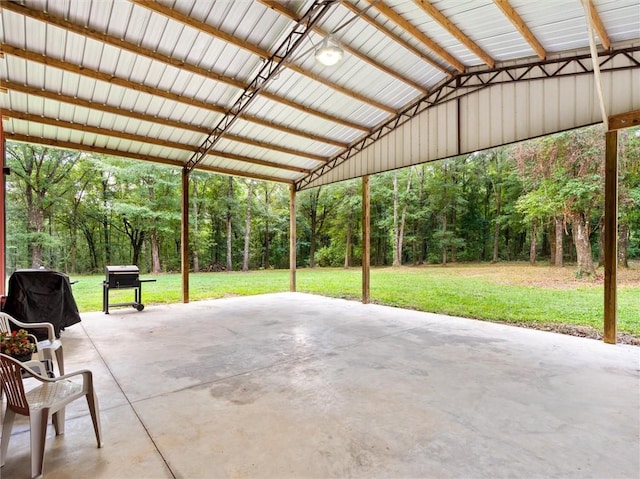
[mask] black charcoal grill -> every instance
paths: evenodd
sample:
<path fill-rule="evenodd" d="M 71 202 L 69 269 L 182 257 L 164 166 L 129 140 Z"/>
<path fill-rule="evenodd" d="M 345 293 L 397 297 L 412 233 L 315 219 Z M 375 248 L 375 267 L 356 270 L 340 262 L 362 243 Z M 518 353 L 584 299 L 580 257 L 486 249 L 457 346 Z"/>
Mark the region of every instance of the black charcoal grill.
<path fill-rule="evenodd" d="M 15 271 L 9 279 L 7 296 L 2 310 L 19 321 L 27 323 L 50 322 L 54 327 L 56 337 L 60 337 L 60 332 L 66 328 L 81 321 L 77 306 L 71 290 L 71 282 L 66 274 L 46 269 L 26 269 Z M 41 328 L 30 330 L 40 341 L 48 338 Z"/>
<path fill-rule="evenodd" d="M 135 265 L 118 265 L 116 266 L 105 266 L 105 272 L 106 278 L 103 284 L 103 310 L 105 314 L 109 314 L 109 307 L 114 307 L 131 306 L 141 312 L 144 308 L 142 301 L 142 283 L 147 282 L 155 282 L 155 279 L 147 279 L 141 280 L 139 277 L 139 268 Z M 134 302 L 109 304 L 109 291 L 112 289 L 134 289 Z"/>

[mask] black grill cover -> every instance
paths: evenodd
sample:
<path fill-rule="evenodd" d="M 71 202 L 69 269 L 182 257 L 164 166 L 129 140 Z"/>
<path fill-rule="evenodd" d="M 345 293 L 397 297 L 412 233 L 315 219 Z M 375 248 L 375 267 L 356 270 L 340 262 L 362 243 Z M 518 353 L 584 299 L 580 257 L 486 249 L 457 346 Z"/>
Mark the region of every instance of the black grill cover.
<path fill-rule="evenodd" d="M 39 322 L 49 322 L 54 326 L 56 337 L 60 337 L 60 331 L 81 321 L 78 309 L 72 293 L 68 275 L 54 271 L 37 269 L 35 270 L 18 270 L 12 274 L 9 280 L 7 300 L 4 307 L 4 311 L 19 321 L 30 323 Z M 46 339 L 46 334 L 41 330 L 34 330 L 33 333 L 40 339 Z"/>

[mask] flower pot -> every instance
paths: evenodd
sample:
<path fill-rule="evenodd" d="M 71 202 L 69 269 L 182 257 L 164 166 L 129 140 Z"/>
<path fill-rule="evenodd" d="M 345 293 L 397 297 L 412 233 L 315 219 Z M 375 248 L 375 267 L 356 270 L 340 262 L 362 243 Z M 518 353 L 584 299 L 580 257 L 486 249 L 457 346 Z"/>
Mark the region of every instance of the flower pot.
<path fill-rule="evenodd" d="M 28 353 L 11 355 L 13 358 L 21 362 L 25 362 L 31 360 L 32 356 L 32 353 L 30 352 Z"/>

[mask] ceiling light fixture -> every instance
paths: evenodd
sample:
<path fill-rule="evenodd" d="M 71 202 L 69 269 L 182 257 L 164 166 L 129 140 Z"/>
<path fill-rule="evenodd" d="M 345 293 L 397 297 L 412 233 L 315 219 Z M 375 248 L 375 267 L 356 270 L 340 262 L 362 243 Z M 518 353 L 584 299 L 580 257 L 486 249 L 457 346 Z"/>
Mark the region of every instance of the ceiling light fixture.
<path fill-rule="evenodd" d="M 319 48 L 315 52 L 315 59 L 324 66 L 334 66 L 342 60 L 344 56 L 344 50 L 333 40 L 331 36 L 327 36 L 322 42 Z"/>

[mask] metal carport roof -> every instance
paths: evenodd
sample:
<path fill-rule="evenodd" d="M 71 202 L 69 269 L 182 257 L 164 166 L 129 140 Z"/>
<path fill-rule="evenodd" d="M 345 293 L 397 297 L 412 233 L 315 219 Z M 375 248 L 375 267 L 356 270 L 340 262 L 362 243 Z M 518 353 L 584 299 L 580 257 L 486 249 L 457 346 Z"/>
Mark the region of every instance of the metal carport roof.
<path fill-rule="evenodd" d="M 297 189 L 422 162 L 601 121 L 593 79 L 585 8 L 579 0 L 439 0 L 358 0 L 333 3 L 278 73 L 195 167 L 210 171 L 295 184 Z M 95 0 L 28 0 L 2 3 L 0 76 L 2 91 L 0 101 L 6 138 L 182 166 L 187 165 L 192 157 L 313 2 L 309 1 Z M 610 115 L 640 108 L 640 0 L 589 0 L 606 86 L 605 96 Z M 326 68 L 314 60 L 314 51 L 329 33 L 344 48 L 345 58 L 336 66 Z"/>

